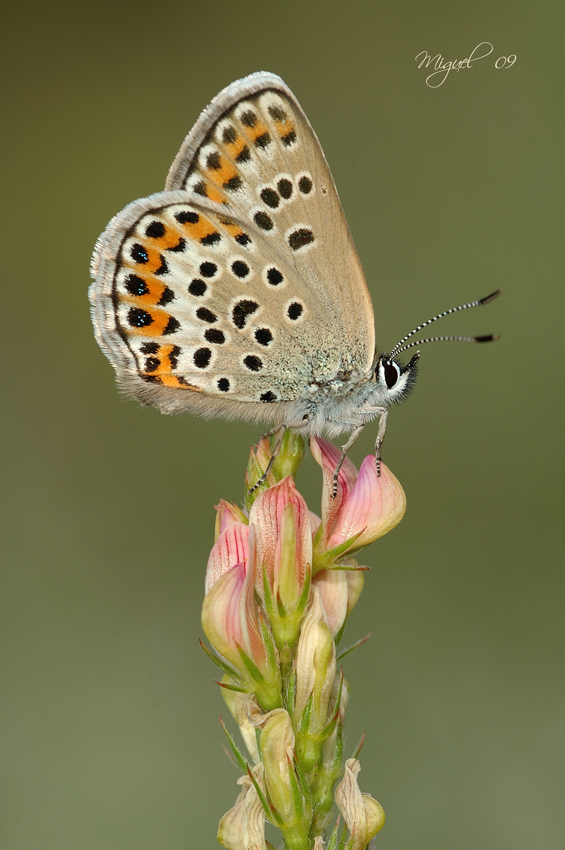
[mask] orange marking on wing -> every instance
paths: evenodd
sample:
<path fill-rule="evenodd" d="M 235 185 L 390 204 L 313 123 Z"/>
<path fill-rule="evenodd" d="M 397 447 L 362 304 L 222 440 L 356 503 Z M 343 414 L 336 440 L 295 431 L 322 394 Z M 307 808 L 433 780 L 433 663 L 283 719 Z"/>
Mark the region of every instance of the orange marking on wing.
<path fill-rule="evenodd" d="M 163 250 L 171 247 L 175 247 L 178 243 L 181 235 L 180 231 L 172 227 L 168 227 L 165 233 L 162 237 L 152 240 Z"/>
<path fill-rule="evenodd" d="M 239 137 L 232 143 L 226 143 L 225 147 L 229 155 L 232 159 L 236 159 L 241 153 L 247 145 L 247 140 L 243 137 Z"/>
<path fill-rule="evenodd" d="M 208 177 L 215 183 L 220 186 L 227 182 L 234 177 L 238 176 L 239 172 L 231 162 L 226 160 L 221 160 L 221 168 L 216 170 L 212 169 L 208 169 Z"/>
<path fill-rule="evenodd" d="M 119 300 L 131 303 L 140 306 L 144 308 L 154 306 L 158 304 L 166 288 L 165 284 L 151 276 L 146 277 L 139 274 L 136 269 L 136 276 L 142 278 L 149 291 L 142 295 L 134 295 L 122 293 L 118 293 Z"/>
<path fill-rule="evenodd" d="M 168 323 L 171 318 L 170 314 L 161 308 L 155 306 L 148 310 L 145 305 L 144 308 L 153 320 L 150 324 L 144 327 L 137 327 L 128 325 L 126 331 L 128 335 L 137 336 L 151 336 L 153 337 L 162 335 Z M 138 299 L 131 299 L 135 303 Z"/>
<path fill-rule="evenodd" d="M 274 119 L 273 121 L 276 130 L 280 138 L 287 135 L 296 129 L 293 121 L 289 120 L 285 119 L 285 120 Z"/>
<path fill-rule="evenodd" d="M 170 344 L 171 345 L 161 345 L 158 352 L 157 357 L 159 360 L 159 366 L 153 371 L 147 374 L 150 374 L 162 377 L 169 375 L 172 377 L 171 372 L 171 364 L 169 358 L 170 353 L 173 351 L 174 345 Z"/>
<path fill-rule="evenodd" d="M 214 184 L 207 183 L 205 187 L 206 191 L 207 197 L 214 202 L 219 203 L 225 203 L 227 200 L 225 194 L 220 191 Z"/>
<path fill-rule="evenodd" d="M 218 229 L 210 221 L 202 216 L 201 215 L 198 222 L 194 224 L 190 223 L 186 223 L 183 225 L 192 240 L 198 241 L 216 231 Z"/>
<path fill-rule="evenodd" d="M 227 222 L 223 222 L 223 224 L 229 234 L 235 238 L 236 237 L 242 235 L 244 231 L 237 225 Z"/>
<path fill-rule="evenodd" d="M 163 374 L 161 377 L 161 382 L 165 385 L 170 387 L 193 391 L 202 392 L 202 388 L 191 385 L 187 383 L 183 383 L 177 376 L 170 374 Z"/>
<path fill-rule="evenodd" d="M 248 136 L 253 142 L 260 136 L 269 132 L 268 127 L 264 123 L 259 120 L 258 119 L 253 127 L 246 127 L 245 131 Z"/>
<path fill-rule="evenodd" d="M 153 247 L 149 247 L 146 242 L 142 242 L 143 248 L 146 253 L 148 258 L 147 262 L 137 262 L 127 254 L 122 257 L 125 266 L 135 270 L 137 274 L 142 273 L 152 273 L 161 267 L 162 263 L 162 258 L 159 250 Z"/>

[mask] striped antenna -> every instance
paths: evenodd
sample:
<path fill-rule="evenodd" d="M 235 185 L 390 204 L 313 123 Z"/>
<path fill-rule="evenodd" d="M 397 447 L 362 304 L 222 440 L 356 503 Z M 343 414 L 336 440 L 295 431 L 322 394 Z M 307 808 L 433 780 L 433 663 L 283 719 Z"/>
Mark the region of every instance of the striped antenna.
<path fill-rule="evenodd" d="M 480 337 L 459 337 L 449 336 L 429 338 L 417 341 L 407 346 L 403 345 L 407 340 L 427 326 L 440 319 L 453 313 L 472 308 L 484 305 L 492 301 L 500 295 L 501 290 L 498 290 L 483 298 L 447 310 L 437 315 L 423 323 L 413 330 L 397 343 L 389 354 L 389 358 L 392 359 L 399 353 L 417 345 L 435 341 L 453 341 L 480 342 L 493 341 L 498 339 L 498 335 L 492 335 Z"/>
<path fill-rule="evenodd" d="M 498 334 L 489 334 L 491 335 L 469 337 L 467 336 L 440 336 L 429 338 L 421 339 L 399 348 L 395 347 L 395 354 L 390 354 L 390 359 L 404 351 L 416 346 L 437 341 L 455 341 L 477 343 L 496 341 L 500 338 Z"/>

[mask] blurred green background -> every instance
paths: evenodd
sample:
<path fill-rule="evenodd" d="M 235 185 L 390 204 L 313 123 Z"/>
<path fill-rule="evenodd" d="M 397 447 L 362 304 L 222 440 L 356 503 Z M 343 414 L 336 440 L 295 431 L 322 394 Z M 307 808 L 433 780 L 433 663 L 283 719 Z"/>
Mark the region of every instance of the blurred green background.
<path fill-rule="evenodd" d="M 373 632 L 372 640 L 345 662 L 352 694 L 347 727 L 347 753 L 366 729 L 360 785 L 381 801 L 388 816 L 379 849 L 441 850 L 563 848 L 563 560 L 559 518 L 562 495 L 563 282 L 562 273 L 563 130 L 562 5 L 557 3 L 342 2 L 140 2 L 7 3 L 2 24 L 4 336 L 3 474 L 2 689 L 2 850 L 174 850 L 215 847 L 216 822 L 235 800 L 237 773 L 224 758 L 218 713 L 222 706 L 213 668 L 198 646 L 204 573 L 218 498 L 241 501 L 247 453 L 259 430 L 249 426 L 162 416 L 118 397 L 111 368 L 94 342 L 87 305 L 88 265 L 94 241 L 111 216 L 133 199 L 161 189 L 172 158 L 203 107 L 228 82 L 261 68 L 279 73 L 297 94 L 324 145 L 373 294 L 379 344 L 386 348 L 434 312 L 503 287 L 504 297 L 491 306 L 444 321 L 442 333 L 502 333 L 497 346 L 426 346 L 414 397 L 391 414 L 384 457 L 407 491 L 408 512 L 400 527 L 365 553 L 372 570 L 344 641 Z M 492 55 L 429 89 L 413 58 L 423 50 L 462 60 L 483 40 L 493 43 Z M 309 458 L 297 481 L 313 509 L 319 507 L 320 472 Z M 376 428 L 369 427 L 352 456 L 357 462 L 370 451 Z M 495 70 L 497 57 L 517 55 L 513 68 Z"/>

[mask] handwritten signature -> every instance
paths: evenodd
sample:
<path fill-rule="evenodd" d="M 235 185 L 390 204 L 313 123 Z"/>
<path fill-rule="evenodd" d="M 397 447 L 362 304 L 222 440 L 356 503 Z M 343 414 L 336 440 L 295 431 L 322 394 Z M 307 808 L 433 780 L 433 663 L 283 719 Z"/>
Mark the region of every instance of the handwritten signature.
<path fill-rule="evenodd" d="M 437 54 L 433 58 L 426 50 L 422 51 L 415 57 L 415 61 L 418 61 L 420 57 L 423 57 L 418 65 L 418 69 L 425 65 L 426 69 L 433 63 L 434 70 L 426 79 L 426 83 L 429 87 L 436 88 L 442 85 L 451 71 L 458 71 L 464 68 L 472 68 L 472 62 L 485 58 L 493 52 L 493 45 L 489 42 L 481 42 L 472 52 L 468 58 L 461 60 L 445 61 L 441 54 Z M 495 63 L 495 68 L 500 69 L 511 67 L 515 62 L 517 57 L 513 54 L 507 57 L 499 57 Z M 475 55 L 482 48 L 488 48 L 486 53 L 479 55 Z M 439 76 L 439 79 L 433 79 Z"/>

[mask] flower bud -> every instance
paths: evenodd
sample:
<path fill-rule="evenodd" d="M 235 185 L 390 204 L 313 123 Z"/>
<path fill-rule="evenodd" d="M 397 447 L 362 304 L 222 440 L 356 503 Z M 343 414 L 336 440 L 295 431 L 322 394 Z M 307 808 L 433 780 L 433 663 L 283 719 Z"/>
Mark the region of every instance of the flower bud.
<path fill-rule="evenodd" d="M 405 494 L 400 484 L 384 463 L 380 464 L 381 473 L 378 477 L 374 457 L 369 455 L 363 460 L 358 475 L 352 462 L 346 457 L 339 473 L 337 496 L 333 498 L 333 476 L 340 454 L 336 447 L 322 439 L 312 437 L 311 442 L 312 454 L 323 470 L 324 482 L 322 501 L 322 532 L 316 546 L 314 572 L 332 563 L 338 558 L 362 548 L 385 534 L 397 525 L 403 517 L 406 506 Z"/>
<path fill-rule="evenodd" d="M 248 542 L 249 534 L 249 526 L 239 521 L 226 522 L 224 530 L 218 536 L 209 556 L 205 578 L 205 589 L 206 595 L 224 573 L 236 565 L 244 563 L 248 560 L 249 552 Z"/>
<path fill-rule="evenodd" d="M 246 474 L 246 506 L 249 510 L 259 494 L 288 476 L 294 477 L 304 456 L 304 438 L 293 429 L 287 428 L 281 436 L 280 428 L 273 437 L 273 445 L 267 437 L 263 437 L 256 447 L 252 448 Z M 256 488 L 257 482 L 269 470 L 268 475 L 261 485 Z"/>
<path fill-rule="evenodd" d="M 312 542 L 309 512 L 303 498 L 296 489 L 292 478 L 287 477 L 261 494 L 255 501 L 250 512 L 249 522 L 256 528 L 256 570 L 255 579 L 258 592 L 263 599 L 277 647 L 281 649 L 286 644 L 291 647 L 296 643 L 299 627 L 307 602 L 311 576 Z"/>
<path fill-rule="evenodd" d="M 270 635 L 262 616 L 254 593 L 253 545 L 252 535 L 249 535 L 248 545 L 249 559 L 226 570 L 211 587 L 204 600 L 202 612 L 202 623 L 205 634 L 212 645 L 236 670 L 247 691 L 254 692 L 261 707 L 267 711 L 281 705 L 280 676 Z M 235 533 L 233 524 L 223 534 Z M 223 540 L 221 534 L 215 547 Z"/>
<path fill-rule="evenodd" d="M 329 725 L 329 703 L 336 670 L 335 645 L 329 628 L 325 620 L 318 589 L 312 586 L 311 603 L 302 626 L 296 654 L 296 694 L 294 714 L 297 753 L 306 773 L 310 773 L 321 761 L 323 741 L 334 731 Z"/>
<path fill-rule="evenodd" d="M 345 571 L 348 587 L 348 596 L 347 617 L 350 615 L 358 600 L 363 588 L 365 580 L 364 571 L 357 569 Z M 357 567 L 359 566 L 358 562 L 353 558 L 347 558 L 343 560 L 345 564 L 350 564 Z"/>
<path fill-rule="evenodd" d="M 344 819 L 351 836 L 350 842 L 351 850 L 364 850 L 369 842 L 383 826 L 385 821 L 384 811 L 378 802 L 369 795 L 361 793 L 357 781 L 360 765 L 358 760 L 351 758 L 346 761 L 343 781 L 337 787 L 335 793 L 336 804 Z"/>
<path fill-rule="evenodd" d="M 216 513 L 215 533 L 214 540 L 217 540 L 221 532 L 225 531 L 228 526 L 235 522 L 239 522 L 248 523 L 248 519 L 241 509 L 236 505 L 221 499 L 218 505 L 215 507 Z"/>
<path fill-rule="evenodd" d="M 228 850 L 267 850 L 264 831 L 265 827 L 265 813 L 257 791 L 251 779 L 247 774 L 237 779 L 242 788 L 234 807 L 224 815 L 220 821 L 217 836 L 219 842 Z M 264 794 L 263 764 L 258 762 L 252 770 L 253 777 Z"/>
<path fill-rule="evenodd" d="M 246 494 L 245 500 L 246 508 L 250 509 L 258 495 L 269 487 L 276 483 L 272 468 L 262 485 L 256 486 L 260 478 L 264 475 L 268 468 L 271 457 L 271 447 L 268 437 L 263 437 L 256 446 L 252 447 L 249 457 L 245 480 Z"/>
<path fill-rule="evenodd" d="M 349 593 L 348 575 L 350 571 L 326 569 L 320 571 L 313 577 L 312 586 L 318 589 L 326 621 L 333 638 L 341 631 L 348 613 Z"/>
<path fill-rule="evenodd" d="M 261 719 L 262 729 L 260 739 L 261 750 L 265 772 L 265 781 L 271 803 L 276 812 L 275 821 L 282 831 L 286 845 L 291 850 L 308 850 L 310 845 L 308 836 L 311 815 L 296 775 L 294 767 L 294 748 L 295 738 L 290 717 L 285 709 L 280 708 L 270 712 Z"/>
<path fill-rule="evenodd" d="M 260 714 L 259 707 L 254 696 L 249 694 L 222 688 L 222 695 L 232 715 L 238 726 L 244 742 L 253 762 L 257 763 L 260 758 L 257 743 L 256 726 L 251 723 L 251 718 Z"/>

